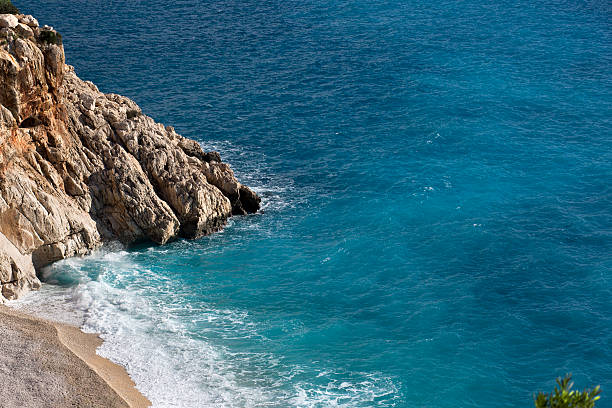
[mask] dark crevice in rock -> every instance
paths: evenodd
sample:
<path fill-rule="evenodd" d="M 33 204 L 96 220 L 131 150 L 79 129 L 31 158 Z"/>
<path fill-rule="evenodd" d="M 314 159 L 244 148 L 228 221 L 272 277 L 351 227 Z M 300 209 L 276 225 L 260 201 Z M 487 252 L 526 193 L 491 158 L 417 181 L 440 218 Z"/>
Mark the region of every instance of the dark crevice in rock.
<path fill-rule="evenodd" d="M 17 281 L 17 277 L 19 272 L 19 269 L 13 260 L 11 263 L 11 275 L 12 281 Z"/>
<path fill-rule="evenodd" d="M 15 284 L 19 282 L 19 279 L 17 279 L 13 280 L 4 282 L 0 281 L 0 285 L 4 285 Z"/>
<path fill-rule="evenodd" d="M 22 121 L 19 126 L 21 128 L 31 128 L 42 125 L 43 121 L 36 116 L 30 116 Z"/>

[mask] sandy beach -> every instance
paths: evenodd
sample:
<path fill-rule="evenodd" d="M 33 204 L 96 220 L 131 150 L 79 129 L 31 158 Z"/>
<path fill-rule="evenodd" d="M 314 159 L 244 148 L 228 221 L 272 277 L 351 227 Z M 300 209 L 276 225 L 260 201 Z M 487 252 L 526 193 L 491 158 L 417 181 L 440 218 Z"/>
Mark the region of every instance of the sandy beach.
<path fill-rule="evenodd" d="M 123 367 L 115 364 L 97 355 L 95 350 L 103 342 L 97 335 L 84 333 L 76 327 L 44 320 L 18 312 L 0 304 L 0 381 L 4 385 L 0 391 L 0 405 L 4 407 L 103 407 L 107 408 L 132 407 L 147 407 L 152 404 L 139 392 Z"/>

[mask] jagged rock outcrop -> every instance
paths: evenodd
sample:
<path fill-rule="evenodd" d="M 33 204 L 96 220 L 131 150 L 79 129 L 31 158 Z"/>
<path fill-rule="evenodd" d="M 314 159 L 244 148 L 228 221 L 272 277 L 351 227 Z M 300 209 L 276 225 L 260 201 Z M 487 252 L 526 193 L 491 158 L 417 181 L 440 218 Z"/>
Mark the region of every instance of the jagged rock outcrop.
<path fill-rule="evenodd" d="M 166 127 L 143 114 L 134 101 L 119 95 L 101 93 L 93 83 L 79 79 L 71 66 L 66 65 L 60 35 L 50 27 L 41 28 L 32 16 L 0 15 L 0 170 L 0 300 L 17 298 L 22 292 L 40 287 L 35 270 L 57 260 L 86 253 L 99 246 L 106 240 L 118 240 L 126 244 L 149 240 L 162 244 L 177 237 L 196 238 L 221 229 L 229 216 L 257 212 L 261 199 L 251 190 L 237 181 L 231 169 L 216 152 L 204 152 L 198 143 L 178 135 L 172 127 Z"/>

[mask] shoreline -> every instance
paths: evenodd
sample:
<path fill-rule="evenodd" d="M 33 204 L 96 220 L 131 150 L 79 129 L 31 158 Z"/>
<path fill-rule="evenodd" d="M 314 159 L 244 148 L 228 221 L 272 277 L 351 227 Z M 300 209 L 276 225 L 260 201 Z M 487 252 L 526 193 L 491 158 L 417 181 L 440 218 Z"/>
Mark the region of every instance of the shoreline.
<path fill-rule="evenodd" d="M 12 384 L 11 393 L 0 395 L 5 403 L 25 408 L 39 406 L 43 403 L 51 406 L 126 407 L 138 408 L 151 406 L 151 402 L 135 388 L 135 384 L 124 368 L 96 354 L 96 349 L 102 344 L 102 340 L 98 335 L 85 333 L 75 326 L 43 319 L 20 311 L 4 305 L 0 305 L 0 374 L 0 380 L 5 384 Z"/>

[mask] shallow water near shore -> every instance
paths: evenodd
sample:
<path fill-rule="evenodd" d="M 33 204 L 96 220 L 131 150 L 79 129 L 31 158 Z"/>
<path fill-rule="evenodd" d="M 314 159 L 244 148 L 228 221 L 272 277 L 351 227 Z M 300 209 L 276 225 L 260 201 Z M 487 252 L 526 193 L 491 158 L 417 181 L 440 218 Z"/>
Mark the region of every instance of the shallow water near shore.
<path fill-rule="evenodd" d="M 44 289 L 17 302 L 17 306 L 100 333 L 105 341 L 99 353 L 123 365 L 155 407 L 507 407 L 530 406 L 533 392 L 552 389 L 555 377 L 571 372 L 578 387 L 602 384 L 601 407 L 612 407 L 612 54 L 611 7 L 604 2 L 499 2 L 483 5 L 475 1 L 400 2 L 342 1 L 323 2 L 109 1 L 15 2 L 16 6 L 62 32 L 67 59 L 81 78 L 92 81 L 103 91 L 128 95 L 149 115 L 218 152 L 264 200 L 261 214 L 233 218 L 223 232 L 197 240 L 127 249 L 111 245 L 87 257 L 61 261 L 44 270 Z"/>

